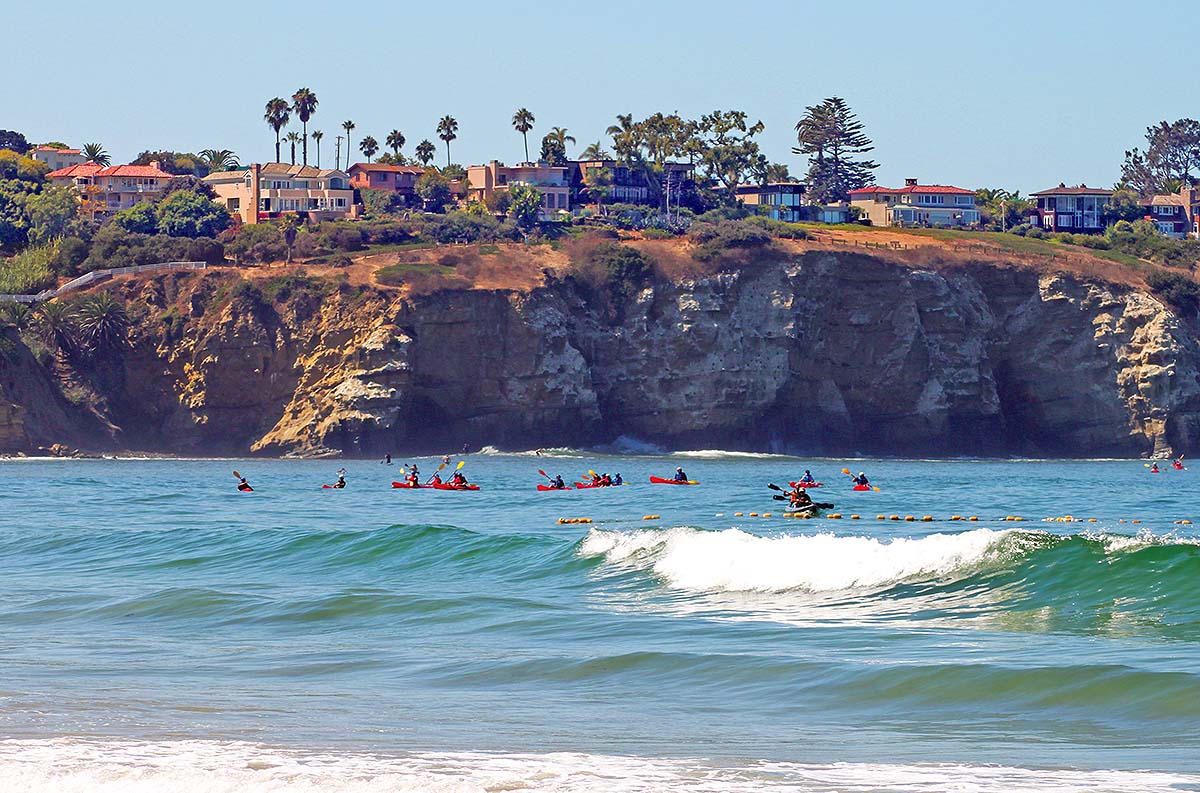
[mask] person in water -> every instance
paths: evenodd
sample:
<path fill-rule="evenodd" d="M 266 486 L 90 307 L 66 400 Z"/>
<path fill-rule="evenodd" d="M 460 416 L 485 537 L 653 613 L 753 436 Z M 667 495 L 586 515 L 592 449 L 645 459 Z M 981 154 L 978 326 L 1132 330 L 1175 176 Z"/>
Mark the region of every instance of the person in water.
<path fill-rule="evenodd" d="M 391 453 L 386 453 L 383 461 L 382 462 L 387 465 L 393 465 Z"/>
<path fill-rule="evenodd" d="M 687 476 L 681 467 L 677 467 L 674 477 L 674 481 L 678 482 L 682 482 L 689 481 Z"/>
<path fill-rule="evenodd" d="M 612 482 L 613 485 L 619 486 L 623 485 L 623 480 L 621 474 L 618 472 L 613 479 Z"/>
<path fill-rule="evenodd" d="M 552 481 L 552 486 L 556 489 L 566 489 L 565 483 L 561 475 L 557 475 Z"/>
<path fill-rule="evenodd" d="M 815 484 L 816 480 L 811 473 L 810 470 L 806 469 L 803 476 L 801 477 L 799 481 L 804 484 Z"/>
<path fill-rule="evenodd" d="M 451 458 L 449 454 L 447 454 L 443 456 L 442 460 L 442 464 L 447 465 L 450 463 Z"/>
<path fill-rule="evenodd" d="M 852 481 L 857 485 L 862 486 L 869 486 L 869 481 L 864 472 L 860 472 L 856 477 L 852 477 Z"/>
<path fill-rule="evenodd" d="M 245 477 L 239 477 L 237 488 L 239 491 L 248 492 L 253 490 Z"/>

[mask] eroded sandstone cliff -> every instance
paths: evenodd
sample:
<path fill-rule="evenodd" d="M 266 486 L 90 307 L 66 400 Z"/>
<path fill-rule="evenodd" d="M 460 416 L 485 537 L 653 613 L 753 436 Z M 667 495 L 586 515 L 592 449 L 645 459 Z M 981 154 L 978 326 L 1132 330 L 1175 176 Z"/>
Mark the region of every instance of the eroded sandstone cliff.
<path fill-rule="evenodd" d="M 394 291 L 296 284 L 264 297 L 231 272 L 168 276 L 116 286 L 136 309 L 132 348 L 85 378 L 90 400 L 64 399 L 61 373 L 33 359 L 18 340 L 0 378 L 0 444 L 14 449 L 58 441 L 81 447 L 206 454 L 440 451 L 468 444 L 515 448 L 595 444 L 626 436 L 670 447 L 750 449 L 804 453 L 1138 455 L 1191 449 L 1200 432 L 1200 352 L 1191 326 L 1154 298 L 1133 289 L 984 262 L 927 270 L 851 252 L 811 251 L 680 283 L 657 281 L 617 303 L 568 278 L 531 291 L 465 290 L 402 299 Z"/>

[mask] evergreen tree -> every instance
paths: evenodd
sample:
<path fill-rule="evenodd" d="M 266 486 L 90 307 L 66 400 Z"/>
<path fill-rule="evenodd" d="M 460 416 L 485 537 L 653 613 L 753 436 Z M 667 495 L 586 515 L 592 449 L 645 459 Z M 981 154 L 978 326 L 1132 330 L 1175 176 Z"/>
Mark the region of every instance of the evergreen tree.
<path fill-rule="evenodd" d="M 841 97 L 829 97 L 818 105 L 807 107 L 804 117 L 795 125 L 799 146 L 793 148 L 793 154 L 809 156 L 809 169 L 807 175 L 810 197 L 819 202 L 826 203 L 848 200 L 848 192 L 874 183 L 873 171 L 880 166 L 873 160 L 856 158 L 873 150 L 872 141 L 863 133 L 864 127 Z"/>
<path fill-rule="evenodd" d="M 1121 181 L 1144 197 L 1160 193 L 1179 192 L 1168 188 L 1178 185 L 1192 185 L 1196 180 L 1195 172 L 1200 171 L 1200 121 L 1184 118 L 1171 123 L 1164 121 L 1155 126 L 1148 127 L 1146 133 L 1147 146 L 1144 153 L 1136 148 L 1125 152 L 1125 162 L 1122 168 Z"/>

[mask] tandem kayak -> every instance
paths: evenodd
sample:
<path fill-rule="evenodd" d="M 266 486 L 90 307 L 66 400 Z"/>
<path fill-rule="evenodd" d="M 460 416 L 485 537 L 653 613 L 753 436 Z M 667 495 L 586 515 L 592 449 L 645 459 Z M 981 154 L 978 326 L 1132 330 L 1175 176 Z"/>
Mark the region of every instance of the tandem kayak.
<path fill-rule="evenodd" d="M 434 489 L 435 485 L 431 484 L 414 484 L 407 482 L 392 481 L 392 488 L 399 489 Z"/>
<path fill-rule="evenodd" d="M 701 483 L 696 480 L 691 480 L 681 481 L 672 479 L 668 479 L 655 476 L 649 476 L 650 483 L 659 484 L 684 485 L 697 485 Z"/>
<path fill-rule="evenodd" d="M 476 491 L 481 490 L 479 486 L 474 484 L 460 485 L 456 485 L 448 483 L 432 484 L 433 489 L 443 490 L 464 491 Z"/>
<path fill-rule="evenodd" d="M 805 488 L 811 488 L 822 487 L 824 483 L 818 482 L 808 483 L 795 481 L 788 483 L 793 487 L 804 489 Z"/>

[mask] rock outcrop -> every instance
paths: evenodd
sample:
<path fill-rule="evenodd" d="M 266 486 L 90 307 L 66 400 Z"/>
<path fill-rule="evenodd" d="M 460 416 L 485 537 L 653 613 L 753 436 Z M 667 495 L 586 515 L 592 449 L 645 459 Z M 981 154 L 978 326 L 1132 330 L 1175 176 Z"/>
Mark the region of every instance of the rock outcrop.
<path fill-rule="evenodd" d="M 0 395 L 0 443 L 10 449 L 60 440 L 73 446 L 183 453 L 352 454 L 453 449 L 462 445 L 524 448 L 596 444 L 627 436 L 673 448 L 725 448 L 782 452 L 975 455 L 1136 456 L 1190 449 L 1200 437 L 1200 353 L 1193 326 L 1150 295 L 1123 287 L 985 261 L 924 270 L 857 253 L 813 251 L 679 283 L 656 281 L 617 304 L 568 279 L 529 291 L 460 290 L 401 300 L 394 293 L 313 285 L 267 299 L 229 274 L 173 275 L 126 288 L 128 298 L 143 304 L 131 349 L 112 365 L 121 371 L 90 379 L 98 395 L 88 416 L 69 422 L 70 406 L 59 397 L 6 387 Z M 24 375 L 43 384 L 55 378 L 19 355 Z"/>

